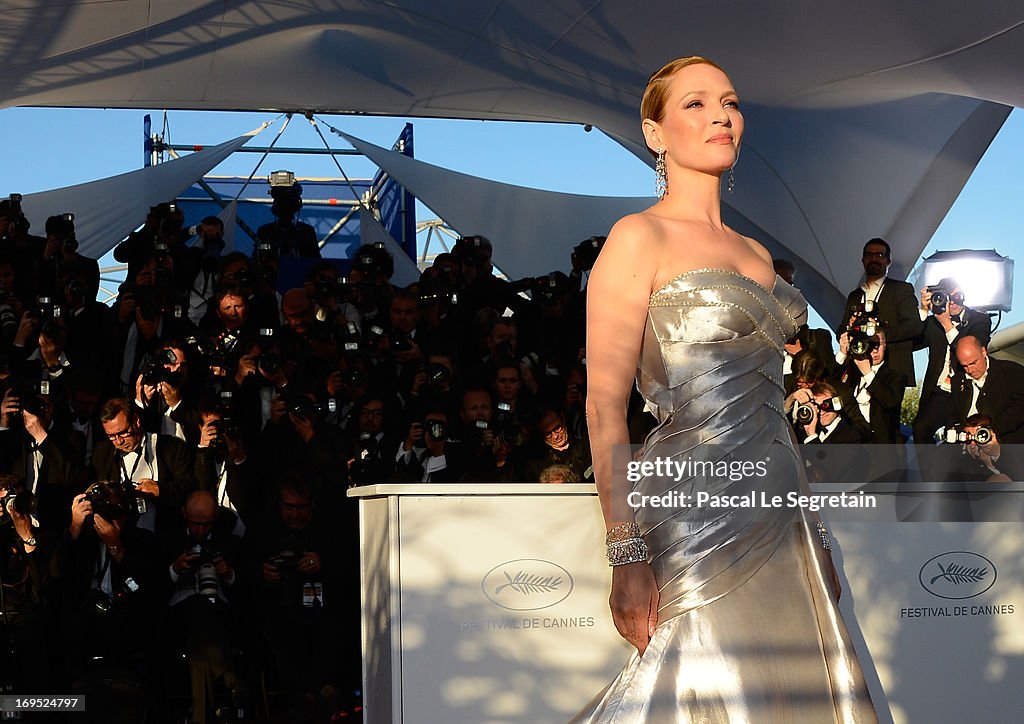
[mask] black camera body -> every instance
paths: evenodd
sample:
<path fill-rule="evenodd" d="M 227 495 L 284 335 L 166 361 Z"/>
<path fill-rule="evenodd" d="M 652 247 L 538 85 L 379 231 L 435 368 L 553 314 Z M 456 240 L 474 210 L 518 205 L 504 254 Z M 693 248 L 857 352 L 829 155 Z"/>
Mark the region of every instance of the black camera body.
<path fill-rule="evenodd" d="M 284 400 L 288 414 L 307 420 L 315 420 L 319 419 L 326 414 L 336 412 L 337 408 L 336 400 L 332 398 L 323 403 L 313 400 L 307 396 L 302 394 L 292 394 L 285 396 Z"/>
<path fill-rule="evenodd" d="M 523 445 L 527 440 L 527 435 L 523 428 L 522 422 L 519 415 L 511 411 L 511 406 L 504 402 L 499 402 L 494 417 L 494 428 L 497 433 L 498 440 L 507 447 L 514 448 Z"/>
<path fill-rule="evenodd" d="M 48 380 L 16 383 L 12 388 L 18 400 L 18 412 L 25 411 L 42 420 L 47 410 L 47 402 L 41 397 L 48 397 L 50 393 L 50 384 Z"/>
<path fill-rule="evenodd" d="M 973 434 L 959 428 L 950 428 L 945 431 L 944 441 L 948 444 L 958 444 L 975 443 L 981 446 L 989 444 L 994 439 L 994 433 L 991 428 L 984 426 L 979 426 Z"/>
<path fill-rule="evenodd" d="M 135 486 L 131 483 L 119 481 L 97 481 L 88 487 L 83 495 L 92 505 L 93 513 L 99 515 L 106 520 L 112 521 L 124 515 L 141 514 L 147 511 L 145 500 L 138 496 Z"/>

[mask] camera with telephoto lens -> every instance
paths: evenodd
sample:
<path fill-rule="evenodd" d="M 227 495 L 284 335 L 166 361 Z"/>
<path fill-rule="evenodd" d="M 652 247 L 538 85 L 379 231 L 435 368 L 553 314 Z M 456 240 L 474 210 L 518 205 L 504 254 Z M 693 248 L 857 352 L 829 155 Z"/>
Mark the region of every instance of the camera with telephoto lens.
<path fill-rule="evenodd" d="M 240 346 L 241 337 L 240 332 L 225 330 L 216 337 L 208 354 L 208 363 L 212 366 L 228 370 L 234 369 L 237 365 L 242 353 Z"/>
<path fill-rule="evenodd" d="M 42 420 L 47 412 L 48 405 L 44 397 L 48 397 L 50 393 L 50 381 L 24 381 L 12 385 L 11 391 L 18 400 L 17 406 L 18 412 L 26 412 Z"/>
<path fill-rule="evenodd" d="M 56 239 L 60 244 L 62 249 L 68 253 L 74 253 L 78 248 L 78 243 L 75 233 L 75 224 L 74 226 L 75 215 L 70 212 L 64 212 L 63 214 L 52 216 L 47 219 L 45 226 L 46 234 Z"/>
<path fill-rule="evenodd" d="M 964 301 L 964 295 L 960 292 L 954 292 L 942 285 L 926 286 L 926 291 L 931 292 L 930 304 L 932 313 L 938 315 L 944 314 L 950 302 L 962 306 Z"/>
<path fill-rule="evenodd" d="M 382 481 L 384 477 L 384 469 L 383 462 L 379 458 L 379 445 L 374 434 L 367 432 L 361 432 L 359 438 L 357 453 L 349 469 L 349 475 L 352 482 L 361 485 L 369 484 Z"/>
<path fill-rule="evenodd" d="M 951 428 L 947 428 L 944 433 L 944 442 L 948 444 L 963 443 L 961 444 L 975 443 L 981 446 L 986 445 L 993 441 L 994 434 L 991 428 L 984 426 L 978 426 L 973 434 L 958 427 Z"/>
<path fill-rule="evenodd" d="M 85 499 L 90 502 L 94 514 L 98 514 L 107 521 L 113 521 L 124 515 L 141 514 L 146 512 L 146 501 L 138 495 L 135 485 L 129 482 L 103 480 L 95 482 L 87 488 L 84 494 Z"/>
<path fill-rule="evenodd" d="M 494 417 L 495 428 L 499 441 L 506 446 L 512 448 L 521 446 L 527 441 L 527 435 L 518 414 L 512 412 L 511 405 L 505 402 L 499 402 Z"/>
<path fill-rule="evenodd" d="M 808 425 L 814 418 L 815 411 L 810 405 L 804 404 L 799 404 L 796 409 L 795 413 L 795 417 L 798 423 L 802 425 Z"/>
<path fill-rule="evenodd" d="M 226 445 L 225 437 L 237 440 L 241 435 L 241 428 L 234 416 L 235 405 L 233 390 L 223 390 L 219 392 L 216 409 L 219 419 L 212 420 L 209 424 L 217 433 L 213 446 L 220 447 Z"/>
<path fill-rule="evenodd" d="M 0 474 L 0 523 L 12 522 L 10 515 L 12 511 L 24 516 L 32 516 L 37 513 L 38 505 L 38 500 L 31 490 L 22 489 L 20 478 L 12 474 Z"/>
<path fill-rule="evenodd" d="M 870 357 L 871 351 L 879 346 L 879 340 L 877 336 L 877 331 L 884 327 L 878 318 L 872 301 L 868 300 L 853 309 L 852 320 L 845 330 L 848 335 L 850 355 L 855 359 L 866 359 Z"/>
<path fill-rule="evenodd" d="M 49 296 L 39 296 L 36 300 L 36 311 L 37 317 L 41 324 L 40 329 L 41 334 L 51 340 L 55 340 L 60 339 L 63 334 L 64 329 L 59 321 L 62 317 L 63 311 L 62 307 L 58 304 Z"/>
<path fill-rule="evenodd" d="M 490 423 L 485 420 L 474 420 L 468 428 L 468 432 L 471 442 L 476 446 L 483 446 L 486 432 L 490 429 Z"/>
<path fill-rule="evenodd" d="M 801 404 L 796 407 L 795 415 L 798 423 L 805 425 L 809 424 L 814 419 L 815 413 L 813 407 L 809 404 Z M 833 412 L 839 414 L 843 408 L 841 397 L 835 396 L 834 397 L 825 399 L 820 403 L 815 403 L 819 411 L 824 412 Z"/>
<path fill-rule="evenodd" d="M 122 608 L 132 596 L 140 590 L 139 584 L 131 577 L 127 577 L 122 584 L 117 584 L 113 591 L 113 595 L 109 596 L 101 589 L 90 589 L 83 605 L 86 611 L 99 616 L 106 616 L 112 611 Z"/>
<path fill-rule="evenodd" d="M 176 387 L 180 386 L 181 378 L 180 374 L 167 369 L 167 366 L 176 364 L 178 360 L 176 353 L 171 348 L 162 348 L 155 353 L 145 355 L 139 367 L 143 384 L 155 386 L 162 382 L 167 382 Z"/>
<path fill-rule="evenodd" d="M 378 342 L 386 336 L 386 331 L 381 326 L 374 324 L 370 324 L 366 331 L 367 342 L 371 348 L 375 347 Z"/>
<path fill-rule="evenodd" d="M 438 420 L 425 420 L 423 424 L 426 434 L 436 441 L 443 441 L 447 440 L 448 434 L 448 428 L 445 422 Z"/>

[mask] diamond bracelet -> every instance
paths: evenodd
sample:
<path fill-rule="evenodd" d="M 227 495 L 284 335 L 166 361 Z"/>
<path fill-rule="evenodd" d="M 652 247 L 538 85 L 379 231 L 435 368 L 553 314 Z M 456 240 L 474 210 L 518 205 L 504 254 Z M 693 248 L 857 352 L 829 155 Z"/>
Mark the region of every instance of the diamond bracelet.
<path fill-rule="evenodd" d="M 634 522 L 616 525 L 609 529 L 606 535 L 607 556 L 610 566 L 619 566 L 642 561 L 646 562 L 649 557 L 649 551 L 646 543 L 641 535 L 639 526 Z"/>

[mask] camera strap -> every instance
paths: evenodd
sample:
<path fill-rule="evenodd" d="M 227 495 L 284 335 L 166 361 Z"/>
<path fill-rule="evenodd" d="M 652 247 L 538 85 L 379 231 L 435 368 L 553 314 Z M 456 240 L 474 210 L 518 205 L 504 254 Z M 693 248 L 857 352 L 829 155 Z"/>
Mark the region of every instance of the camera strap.
<path fill-rule="evenodd" d="M 100 558 L 96 564 L 96 571 L 93 576 L 93 588 L 101 591 L 105 593 L 109 596 L 113 594 L 113 584 L 109 579 L 109 575 L 110 564 L 112 557 L 106 547 L 101 542 L 100 549 Z"/>
<path fill-rule="evenodd" d="M 130 483 L 134 483 L 134 477 L 139 467 L 141 461 L 145 459 L 148 467 L 152 473 L 152 466 L 149 461 L 148 457 L 149 441 L 149 433 L 143 433 L 142 448 L 137 454 L 134 462 L 131 471 L 129 472 L 125 463 L 125 456 L 121 456 L 119 460 L 120 466 L 124 477 L 124 481 Z"/>

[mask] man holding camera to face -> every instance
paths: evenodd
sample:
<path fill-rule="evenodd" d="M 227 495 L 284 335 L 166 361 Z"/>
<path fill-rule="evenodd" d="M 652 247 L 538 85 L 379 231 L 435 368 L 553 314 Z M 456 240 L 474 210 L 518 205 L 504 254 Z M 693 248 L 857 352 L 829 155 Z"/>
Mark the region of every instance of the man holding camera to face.
<path fill-rule="evenodd" d="M 987 415 L 1002 444 L 1024 444 L 1024 367 L 1014 362 L 989 357 L 986 346 L 979 338 L 972 336 L 962 336 L 957 340 L 955 354 L 961 369 L 952 381 L 952 403 L 956 421 L 962 424 L 970 417 L 979 413 Z"/>
<path fill-rule="evenodd" d="M 234 417 L 235 412 L 229 398 L 222 397 L 223 392 L 219 394 L 207 393 L 200 399 L 199 414 L 201 425 L 201 433 L 195 458 L 197 475 L 201 488 L 213 484 L 208 490 L 219 508 L 230 511 L 236 519 L 233 531 L 239 537 L 245 534 L 245 520 L 252 521 L 264 508 L 263 491 L 257 487 L 258 479 L 244 445 L 241 426 Z"/>
<path fill-rule="evenodd" d="M 844 413 L 842 400 L 835 387 L 826 382 L 819 382 L 809 389 L 810 399 L 805 402 L 800 402 L 795 414 L 804 444 L 857 444 L 866 442 L 869 436 L 866 430 L 850 422 Z"/>
<path fill-rule="evenodd" d="M 1020 447 L 1016 445 L 1002 446 L 989 416 L 980 413 L 970 416 L 963 424 L 946 429 L 945 442 L 962 445 L 962 455 L 952 477 L 967 482 L 1011 482 L 1024 481 L 1024 461 L 1021 456 Z"/>
<path fill-rule="evenodd" d="M 921 334 L 921 320 L 917 311 L 916 297 L 912 284 L 889 278 L 887 274 L 891 261 L 891 250 L 887 242 L 879 238 L 873 238 L 865 244 L 862 256 L 864 275 L 861 285 L 848 295 L 844 325 L 837 330 L 837 336 L 848 330 L 861 317 L 874 317 L 886 331 L 888 350 L 888 364 L 895 373 L 903 375 L 906 385 L 913 386 L 916 382 L 913 363 L 913 340 Z"/>
<path fill-rule="evenodd" d="M 424 415 L 421 421 L 415 421 L 410 424 L 408 435 L 396 453 L 396 469 L 394 480 L 408 480 L 425 483 L 432 482 L 458 482 L 467 471 L 468 466 L 461 443 L 449 441 L 448 415 L 444 410 L 434 405 Z"/>
<path fill-rule="evenodd" d="M 61 283 L 65 271 L 70 267 L 79 269 L 84 282 L 83 296 L 86 301 L 95 301 L 99 288 L 100 274 L 97 260 L 78 254 L 79 244 L 75 234 L 74 213 L 66 212 L 62 214 L 49 217 L 46 222 L 46 245 L 41 259 L 37 262 L 35 272 L 36 293 L 60 298 L 62 294 Z"/>
<path fill-rule="evenodd" d="M 234 533 L 236 518 L 229 510 L 218 506 L 211 491 L 196 491 L 190 494 L 183 507 L 184 529 L 164 536 L 162 560 L 170 562 L 166 570 L 174 590 L 169 600 L 164 638 L 168 644 L 179 644 L 183 639 L 190 672 L 192 700 L 192 722 L 204 722 L 210 720 L 215 683 L 220 679 L 232 693 L 235 706 L 240 708 L 244 694 L 242 686 L 232 667 L 230 636 L 232 593 L 235 584 L 240 538 Z"/>
<path fill-rule="evenodd" d="M 72 450 L 66 429 L 53 425 L 53 405 L 49 381 L 13 385 L 4 394 L 0 409 L 0 469 L 14 474 L 24 481 L 24 488 L 38 499 L 38 519 L 45 530 L 61 530 L 67 523 L 67 512 L 71 499 L 84 485 L 84 470 Z"/>
<path fill-rule="evenodd" d="M 155 692 L 147 690 L 146 668 L 141 662 L 153 659 L 157 642 L 154 632 L 157 595 L 161 589 L 156 539 L 152 532 L 136 527 L 137 508 L 134 504 L 134 493 L 115 480 L 96 482 L 74 499 L 71 509 L 71 522 L 58 544 L 52 571 L 62 591 L 62 623 L 63 645 L 74 692 L 85 692 L 96 697 L 98 706 L 91 710 L 102 713 L 102 721 L 139 721 L 145 700 L 151 700 Z"/>
<path fill-rule="evenodd" d="M 987 346 L 990 337 L 991 321 L 987 314 L 967 308 L 961 287 L 953 278 L 945 278 L 936 285 L 921 289 L 919 314 L 924 323 L 923 333 L 915 345 L 915 349 L 927 348 L 928 352 L 928 364 L 922 386 L 918 412 L 913 425 L 915 443 L 921 445 L 933 444 L 936 430 L 955 422 L 955 411 L 952 405 L 951 383 L 958 366 L 953 350 L 959 337 L 974 336 Z"/>

